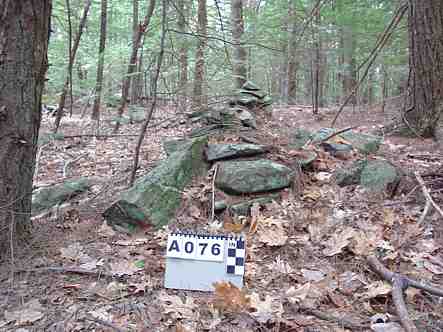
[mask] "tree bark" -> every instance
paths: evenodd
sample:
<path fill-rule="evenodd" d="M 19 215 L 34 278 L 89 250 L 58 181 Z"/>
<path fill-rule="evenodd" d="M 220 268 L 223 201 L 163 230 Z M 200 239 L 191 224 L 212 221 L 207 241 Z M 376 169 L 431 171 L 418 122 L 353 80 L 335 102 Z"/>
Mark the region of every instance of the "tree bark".
<path fill-rule="evenodd" d="M 133 12 L 132 21 L 133 41 L 132 39 L 133 45 L 137 42 L 137 36 L 139 24 L 139 0 L 133 0 Z M 132 75 L 130 78 L 131 101 L 131 105 L 137 103 L 138 97 L 138 91 L 139 91 L 138 87 L 140 74 L 139 73 L 136 75 Z M 135 71 L 139 71 L 141 70 L 140 63 L 141 56 L 139 57 L 138 66 L 136 63 L 134 70 Z"/>
<path fill-rule="evenodd" d="M 30 228 L 31 199 L 38 135 L 41 118 L 41 97 L 45 80 L 45 74 L 48 66 L 47 59 L 51 6 L 51 0 L 28 0 L 16 1 L 0 0 L 0 57 L 0 209 L 0 255 L 4 253 L 5 248 L 10 246 L 12 240 L 16 240 L 16 235 L 24 236 Z"/>
<path fill-rule="evenodd" d="M 58 131 L 63 114 L 63 110 L 65 106 L 66 97 L 72 78 L 72 71 L 75 60 L 76 54 L 78 49 L 82 34 L 84 29 L 91 4 L 92 0 L 86 0 L 85 3 L 83 12 L 82 17 L 79 24 L 79 28 L 74 40 L 74 43 L 71 51 L 70 52 L 67 74 L 61 95 L 60 96 L 58 107 L 56 113 L 56 117 L 54 127 L 55 134 Z M 72 99 L 71 102 L 72 105 Z"/>
<path fill-rule="evenodd" d="M 430 0 L 426 1 L 418 0 L 409 0 L 409 61 L 411 76 L 410 84 L 411 100 L 413 109 L 405 115 L 410 126 L 420 135 L 424 137 L 430 137 L 434 135 L 440 118 L 443 111 L 443 4 L 441 0 Z"/>
<path fill-rule="evenodd" d="M 234 45 L 233 60 L 233 71 L 235 86 L 236 88 L 240 89 L 247 80 L 247 54 L 246 50 L 243 45 L 242 40 L 242 36 L 244 32 L 243 7 L 242 0 L 232 0 L 231 5 L 231 13 L 232 35 L 232 41 Z"/>
<path fill-rule="evenodd" d="M 194 74 L 193 101 L 193 109 L 201 109 L 205 107 L 207 103 L 207 97 L 204 90 L 205 74 L 205 60 L 204 56 L 205 50 L 207 43 L 207 15 L 206 0 L 198 0 L 198 27 L 197 32 L 199 36 L 196 54 L 195 58 L 196 58 Z"/>
<path fill-rule="evenodd" d="M 296 46 L 297 38 L 297 31 L 296 27 L 297 23 L 296 18 L 296 10 L 295 1 L 289 0 L 288 7 L 288 15 L 289 23 L 288 21 L 289 34 L 287 50 L 288 55 L 287 74 L 286 72 L 287 80 L 287 104 L 295 104 L 297 96 L 297 77 L 298 63 Z"/>
<path fill-rule="evenodd" d="M 128 100 L 129 91 L 130 83 L 130 78 L 135 70 L 137 63 L 137 59 L 138 51 L 141 45 L 142 39 L 149 25 L 154 11 L 155 5 L 156 0 L 151 0 L 148 8 L 147 13 L 142 24 L 140 24 L 133 45 L 132 51 L 130 57 L 126 76 L 123 78 L 122 91 L 122 95 L 118 111 L 118 118 L 114 129 L 115 134 L 119 129 L 122 116 L 127 106 Z"/>
<path fill-rule="evenodd" d="M 185 0 L 179 0 L 177 4 L 178 8 L 178 12 L 177 27 L 182 34 L 180 42 L 179 53 L 179 94 L 178 105 L 179 111 L 184 112 L 186 108 L 188 92 L 188 52 L 187 41 L 185 37 L 185 33 L 187 32 L 186 23 L 188 16 L 190 3 Z"/>
<path fill-rule="evenodd" d="M 107 0 L 101 0 L 101 16 L 100 35 L 100 39 L 98 60 L 97 75 L 96 82 L 95 95 L 91 117 L 91 119 L 96 120 L 99 126 L 100 113 L 100 109 L 102 90 L 103 82 L 104 60 L 106 43 L 107 25 Z"/>

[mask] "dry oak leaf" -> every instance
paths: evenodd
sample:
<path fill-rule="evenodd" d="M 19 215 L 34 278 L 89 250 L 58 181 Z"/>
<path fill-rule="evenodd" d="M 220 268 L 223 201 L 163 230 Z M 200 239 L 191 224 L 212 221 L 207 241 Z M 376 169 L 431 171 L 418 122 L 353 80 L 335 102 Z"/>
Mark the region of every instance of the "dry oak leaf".
<path fill-rule="evenodd" d="M 352 238 L 354 237 L 356 233 L 354 229 L 350 227 L 348 227 L 343 230 L 333 234 L 325 243 L 326 247 L 323 251 L 324 255 L 329 257 L 341 253 L 343 249 L 347 247 L 350 243 Z"/>
<path fill-rule="evenodd" d="M 194 312 L 197 306 L 194 302 L 194 299 L 188 296 L 182 302 L 182 298 L 176 295 L 168 295 L 165 290 L 160 293 L 159 299 L 163 302 L 164 314 L 171 314 L 173 318 L 177 319 L 179 318 L 192 319 L 196 318 L 196 313 Z"/>
<path fill-rule="evenodd" d="M 114 262 L 110 263 L 111 271 L 113 275 L 118 276 L 131 275 L 139 271 L 143 270 L 143 268 L 140 268 L 136 266 L 133 262 L 125 260 L 121 260 Z"/>
<path fill-rule="evenodd" d="M 269 246 L 283 246 L 287 242 L 288 238 L 286 231 L 283 226 L 283 221 L 276 220 L 271 217 L 270 218 L 264 219 L 262 225 L 259 225 L 258 232 L 258 240 L 263 243 Z"/>
<path fill-rule="evenodd" d="M 383 281 L 376 281 L 364 287 L 368 290 L 364 293 L 360 295 L 362 297 L 366 299 L 376 298 L 376 297 L 390 294 L 392 290 L 392 286 L 388 283 Z"/>
<path fill-rule="evenodd" d="M 274 317 L 281 318 L 283 311 L 283 307 L 280 301 L 273 298 L 268 294 L 263 301 L 260 298 L 258 293 L 254 292 L 249 296 L 250 300 L 250 307 L 255 310 L 251 314 L 255 319 L 261 323 L 266 323 Z"/>
<path fill-rule="evenodd" d="M 222 311 L 239 312 L 247 311 L 250 306 L 250 300 L 247 296 L 245 291 L 240 289 L 234 285 L 230 282 L 221 281 L 221 282 L 214 283 L 215 293 L 214 307 Z"/>
<path fill-rule="evenodd" d="M 5 325 L 11 322 L 15 321 L 15 325 L 18 326 L 31 324 L 39 320 L 44 317 L 44 313 L 45 309 L 40 303 L 38 299 L 33 299 L 14 311 L 5 311 L 4 315 L 6 323 Z"/>

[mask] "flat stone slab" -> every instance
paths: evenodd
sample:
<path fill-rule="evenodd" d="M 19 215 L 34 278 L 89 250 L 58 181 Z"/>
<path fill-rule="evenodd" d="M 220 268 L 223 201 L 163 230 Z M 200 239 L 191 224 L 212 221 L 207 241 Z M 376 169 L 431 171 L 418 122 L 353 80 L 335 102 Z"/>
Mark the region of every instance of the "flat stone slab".
<path fill-rule="evenodd" d="M 154 226 L 159 227 L 168 223 L 174 216 L 176 211 L 180 204 L 182 194 L 184 187 L 192 181 L 193 177 L 204 174 L 207 170 L 207 164 L 204 160 L 203 155 L 204 148 L 207 143 L 208 138 L 206 136 L 191 140 L 177 151 L 172 154 L 149 173 L 137 181 L 135 185 L 120 194 L 120 198 L 111 205 L 103 214 L 109 225 L 116 226 L 129 232 L 133 231 L 140 227 Z"/>
<path fill-rule="evenodd" d="M 91 187 L 91 183 L 89 179 L 83 177 L 73 180 L 68 180 L 62 183 L 46 187 L 41 188 L 35 191 L 32 196 L 32 206 L 31 210 L 33 215 L 40 213 L 64 202 L 77 195 L 86 191 Z"/>
<path fill-rule="evenodd" d="M 209 144 L 206 150 L 206 159 L 211 162 L 224 159 L 231 158 L 235 158 L 253 156 L 264 153 L 268 151 L 268 147 L 262 145 L 248 144 Z"/>
<path fill-rule="evenodd" d="M 215 184 L 218 188 L 229 194 L 239 195 L 243 194 L 263 192 L 271 191 L 284 188 L 290 186 L 295 174 L 293 170 L 286 166 L 270 160 L 262 159 L 257 160 L 236 161 L 228 162 L 222 162 L 219 167 Z"/>

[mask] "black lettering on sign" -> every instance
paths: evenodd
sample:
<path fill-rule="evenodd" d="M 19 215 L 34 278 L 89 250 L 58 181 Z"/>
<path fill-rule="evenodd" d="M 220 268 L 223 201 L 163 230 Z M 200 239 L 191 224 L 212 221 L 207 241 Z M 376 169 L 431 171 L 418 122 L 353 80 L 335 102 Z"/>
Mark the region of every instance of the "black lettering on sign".
<path fill-rule="evenodd" d="M 220 253 L 220 245 L 218 244 L 213 244 L 211 248 L 211 252 L 214 256 L 218 256 Z"/>
<path fill-rule="evenodd" d="M 185 243 L 185 252 L 189 254 L 193 252 L 194 248 L 194 246 L 193 242 L 191 242 L 189 241 Z"/>
<path fill-rule="evenodd" d="M 179 246 L 177 240 L 173 240 L 168 250 L 168 251 L 172 251 L 174 250 L 178 252 L 180 252 Z"/>

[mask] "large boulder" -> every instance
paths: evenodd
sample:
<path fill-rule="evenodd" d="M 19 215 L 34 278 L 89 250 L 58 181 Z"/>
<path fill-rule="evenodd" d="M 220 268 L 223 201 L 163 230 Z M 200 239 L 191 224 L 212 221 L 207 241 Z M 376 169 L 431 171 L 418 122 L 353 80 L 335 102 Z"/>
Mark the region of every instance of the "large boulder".
<path fill-rule="evenodd" d="M 206 150 L 206 159 L 211 162 L 229 158 L 235 158 L 253 156 L 264 153 L 268 151 L 268 147 L 262 145 L 248 144 L 209 144 Z"/>
<path fill-rule="evenodd" d="M 349 143 L 355 149 L 364 154 L 369 154 L 377 152 L 380 146 L 382 141 L 382 137 L 373 135 L 360 133 L 350 130 L 335 136 L 341 138 Z M 312 142 L 319 142 L 323 140 L 334 133 L 336 131 L 332 128 L 323 128 L 318 131 L 312 136 Z M 346 143 L 342 145 L 347 145 Z"/>
<path fill-rule="evenodd" d="M 374 192 L 382 192 L 388 189 L 399 181 L 401 176 L 395 167 L 387 161 L 383 160 L 360 160 L 353 163 L 350 167 L 337 169 L 334 174 L 335 182 L 340 186 L 355 185 L 359 184 L 364 187 Z"/>
<path fill-rule="evenodd" d="M 385 191 L 391 186 L 393 186 L 400 181 L 400 175 L 396 168 L 392 164 L 387 161 L 383 160 L 373 160 L 368 162 L 366 166 L 362 170 L 360 178 L 360 184 L 365 187 L 372 191 L 379 192 Z"/>
<path fill-rule="evenodd" d="M 137 226 L 146 227 L 150 225 L 158 227 L 166 224 L 174 217 L 175 213 L 181 202 L 181 194 L 185 186 L 190 183 L 194 176 L 204 174 L 207 170 L 207 165 L 203 158 L 203 150 L 207 143 L 207 137 L 201 137 L 191 140 L 177 151 L 172 154 L 149 173 L 137 181 L 135 185 L 121 194 L 120 198 L 109 207 L 103 214 L 108 223 L 112 226 L 118 226 L 130 232 L 134 230 Z"/>
<path fill-rule="evenodd" d="M 252 160 L 225 162 L 220 164 L 215 183 L 218 188 L 229 194 L 240 195 L 250 193 L 265 192 L 284 188 L 290 186 L 294 176 L 295 172 L 284 165 L 265 159 Z"/>
<path fill-rule="evenodd" d="M 32 196 L 32 205 L 31 210 L 33 215 L 38 214 L 55 206 L 63 203 L 67 201 L 75 196 L 79 194 L 87 191 L 91 186 L 91 181 L 87 178 L 82 177 L 77 179 L 68 180 L 62 183 L 46 187 L 41 188 L 35 191 Z"/>

